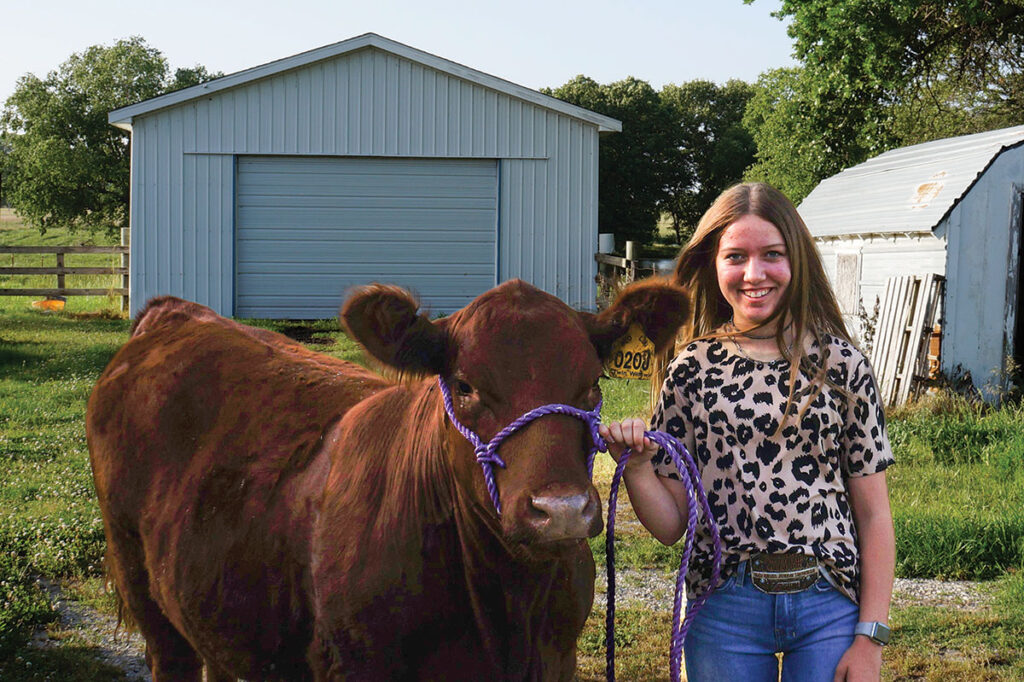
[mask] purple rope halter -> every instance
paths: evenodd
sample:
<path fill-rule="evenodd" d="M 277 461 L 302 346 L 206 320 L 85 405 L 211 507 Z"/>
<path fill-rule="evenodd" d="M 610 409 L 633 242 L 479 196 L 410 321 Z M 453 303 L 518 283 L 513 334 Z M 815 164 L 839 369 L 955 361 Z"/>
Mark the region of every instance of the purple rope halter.
<path fill-rule="evenodd" d="M 672 680 L 680 680 L 683 641 L 695 615 L 714 590 L 720 574 L 721 541 L 695 462 L 683 444 L 671 435 L 658 431 L 647 431 L 644 435 L 669 453 L 679 472 L 689 498 L 687 529 L 674 598 L 672 636 L 670 646 L 670 671 Z M 506 438 L 541 416 L 552 414 L 568 415 L 584 421 L 589 429 L 593 445 L 587 456 L 588 476 L 592 477 L 593 464 L 597 451 L 607 451 L 607 444 L 599 434 L 601 402 L 591 412 L 563 404 L 549 404 L 531 410 L 512 422 L 486 443 L 455 417 L 451 392 L 440 375 L 438 381 L 446 413 L 451 422 L 474 447 L 476 459 L 481 465 L 487 489 L 497 513 L 501 514 L 500 500 L 493 470 L 494 464 L 505 469 L 506 465 L 496 451 Z M 611 483 L 606 540 L 607 598 L 606 623 L 606 674 L 609 682 L 614 682 L 614 614 L 615 610 L 614 529 L 618 490 L 631 450 L 627 448 L 620 458 Z M 680 624 L 682 598 L 696 531 L 698 503 L 711 534 L 713 546 L 713 566 L 709 588 L 688 607 L 686 616 Z"/>
<path fill-rule="evenodd" d="M 564 404 L 548 404 L 529 411 L 505 427 L 488 442 L 484 443 L 479 436 L 459 421 L 455 415 L 450 390 L 441 377 L 437 377 L 447 415 L 453 424 L 474 447 L 476 458 L 482 468 L 487 489 L 497 512 L 501 514 L 500 501 L 493 470 L 494 464 L 505 469 L 507 464 L 497 455 L 497 450 L 504 440 L 537 418 L 550 414 L 561 414 L 575 417 L 587 423 L 590 428 L 593 446 L 589 452 L 587 460 L 588 476 L 592 477 L 594 459 L 599 448 L 604 449 L 604 442 L 598 434 L 601 402 L 590 412 Z"/>

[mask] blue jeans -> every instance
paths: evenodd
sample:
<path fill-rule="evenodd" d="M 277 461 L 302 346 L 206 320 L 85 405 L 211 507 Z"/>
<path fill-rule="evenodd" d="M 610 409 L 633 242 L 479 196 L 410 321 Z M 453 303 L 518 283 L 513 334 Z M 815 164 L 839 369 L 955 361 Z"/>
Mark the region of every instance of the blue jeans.
<path fill-rule="evenodd" d="M 835 589 L 823 576 L 808 590 L 791 594 L 766 594 L 753 587 L 748 572 L 748 563 L 744 561 L 722 587 L 714 592 L 695 617 L 684 643 L 685 664 L 688 682 L 776 682 L 778 675 L 777 651 L 782 653 L 782 682 L 831 682 L 838 662 L 853 640 L 859 613 L 857 605 Z"/>

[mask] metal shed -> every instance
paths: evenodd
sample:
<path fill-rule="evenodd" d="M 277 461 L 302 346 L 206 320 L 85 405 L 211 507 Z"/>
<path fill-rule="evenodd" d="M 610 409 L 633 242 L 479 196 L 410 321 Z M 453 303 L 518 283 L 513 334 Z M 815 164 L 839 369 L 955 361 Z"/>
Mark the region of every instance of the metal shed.
<path fill-rule="evenodd" d="M 1024 193 L 1024 125 L 1010 128 L 930 142 L 889 151 L 822 181 L 798 207 L 816 241 L 848 322 L 856 329 L 858 308 L 871 312 L 889 277 L 933 273 L 947 278 L 942 310 L 941 369 L 948 374 L 968 371 L 975 385 L 991 398 L 1005 387 L 1008 360 L 1024 361 L 1024 295 L 1021 270 L 1022 200 Z"/>
<path fill-rule="evenodd" d="M 150 297 L 172 293 L 210 306 L 221 314 L 260 318 L 333 318 L 347 288 L 376 280 L 411 287 L 434 313 L 455 311 L 484 290 L 510 278 L 523 278 L 575 307 L 594 308 L 597 235 L 598 135 L 621 130 L 620 122 L 489 75 L 370 33 L 113 111 L 108 121 L 132 132 L 130 297 L 133 315 Z"/>

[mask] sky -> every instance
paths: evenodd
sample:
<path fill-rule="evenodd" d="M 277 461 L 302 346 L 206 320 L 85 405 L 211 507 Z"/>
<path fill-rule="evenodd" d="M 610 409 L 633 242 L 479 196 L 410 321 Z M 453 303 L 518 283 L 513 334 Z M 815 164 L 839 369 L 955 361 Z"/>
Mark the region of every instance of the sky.
<path fill-rule="evenodd" d="M 785 24 L 770 15 L 780 4 L 778 0 L 757 0 L 750 6 L 739 0 L 508 0 L 498 3 L 485 0 L 248 0 L 179 0 L 159 2 L 132 0 L 0 0 L 0 104 L 14 92 L 18 78 L 29 72 L 43 78 L 74 53 L 136 34 L 165 55 L 171 69 L 199 64 L 214 72 L 228 74 L 370 32 L 533 89 L 556 87 L 581 74 L 605 84 L 633 75 L 659 89 L 666 84 L 702 79 L 723 83 L 732 77 L 752 82 L 765 70 L 794 64 Z"/>

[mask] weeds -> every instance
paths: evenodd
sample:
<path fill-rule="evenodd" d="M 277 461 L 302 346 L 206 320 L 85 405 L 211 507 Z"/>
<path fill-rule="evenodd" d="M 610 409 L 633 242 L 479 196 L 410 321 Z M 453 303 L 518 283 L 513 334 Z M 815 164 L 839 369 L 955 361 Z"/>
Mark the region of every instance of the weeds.
<path fill-rule="evenodd" d="M 943 391 L 912 404 L 895 409 L 889 413 L 889 436 L 894 449 L 900 456 L 900 462 L 916 464 L 932 463 L 945 466 L 981 463 L 998 467 L 1006 475 L 1013 475 L 1024 467 L 1024 405 L 1004 404 L 1000 409 L 996 409 L 949 391 Z"/>
<path fill-rule="evenodd" d="M 863 305 L 863 301 L 859 301 L 857 314 L 860 330 L 860 348 L 866 355 L 870 357 L 872 353 L 877 329 L 877 324 L 879 315 L 880 299 L 876 296 L 872 312 L 869 314 Z"/>

